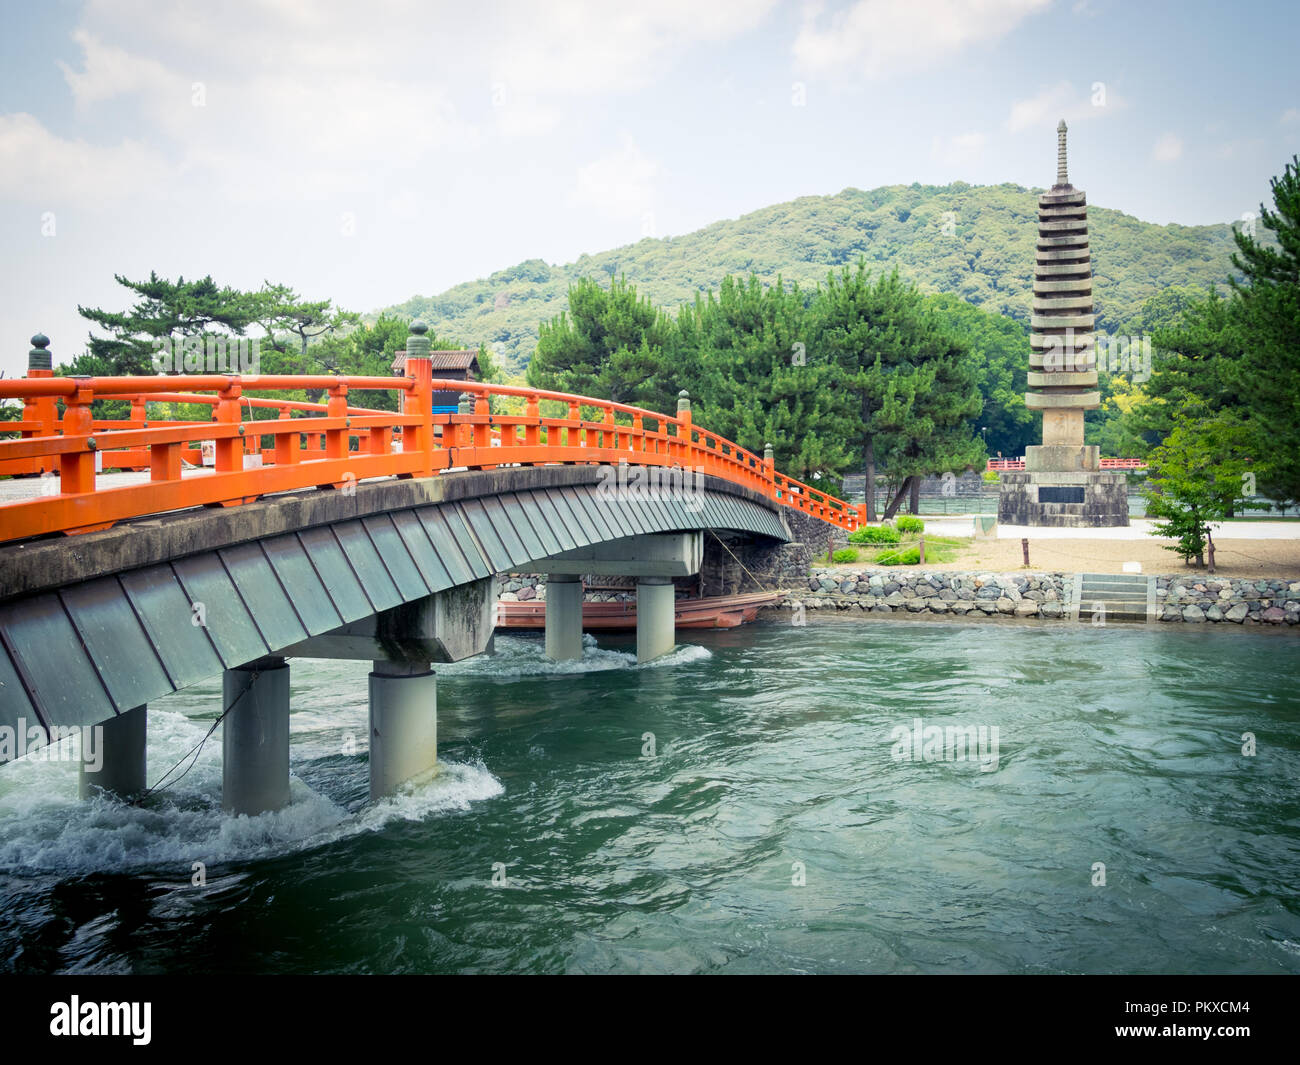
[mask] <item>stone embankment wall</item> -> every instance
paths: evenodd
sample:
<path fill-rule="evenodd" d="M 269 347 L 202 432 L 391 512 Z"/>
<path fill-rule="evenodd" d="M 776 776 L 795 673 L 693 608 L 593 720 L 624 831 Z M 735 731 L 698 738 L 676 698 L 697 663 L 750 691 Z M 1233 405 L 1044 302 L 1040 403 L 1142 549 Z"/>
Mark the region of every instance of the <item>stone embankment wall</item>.
<path fill-rule="evenodd" d="M 787 584 L 791 595 L 779 609 L 870 612 L 876 614 L 1038 617 L 1047 620 L 1069 619 L 1075 574 L 1053 573 L 924 573 L 883 568 L 855 570 L 813 568 L 807 577 Z M 1300 581 L 1179 576 L 1156 576 L 1157 618 L 1162 622 L 1202 623 L 1225 622 L 1249 625 L 1300 626 Z"/>
<path fill-rule="evenodd" d="M 1300 581 L 1231 579 L 1207 577 L 1156 577 L 1159 621 L 1195 623 L 1227 621 L 1245 625 L 1255 624 L 1294 625 L 1300 622 Z"/>
<path fill-rule="evenodd" d="M 782 609 L 849 610 L 884 614 L 896 613 L 983 617 L 998 615 L 1060 620 L 1067 615 L 1073 575 L 1038 573 L 1011 574 L 929 573 L 870 570 L 851 572 L 816 568 L 800 585 L 791 587 L 791 594 Z"/>

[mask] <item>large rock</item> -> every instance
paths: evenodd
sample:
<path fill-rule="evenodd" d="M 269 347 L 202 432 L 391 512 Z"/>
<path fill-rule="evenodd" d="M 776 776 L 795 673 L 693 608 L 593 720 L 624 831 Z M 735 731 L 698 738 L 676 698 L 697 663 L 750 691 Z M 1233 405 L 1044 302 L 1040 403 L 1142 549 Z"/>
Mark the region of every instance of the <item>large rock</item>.
<path fill-rule="evenodd" d="M 995 606 L 996 611 L 1000 613 L 1009 614 L 1013 612 L 1015 607 L 1015 602 L 1006 596 L 997 598 Z"/>
<path fill-rule="evenodd" d="M 1193 604 L 1184 608 L 1182 612 L 1183 621 L 1194 623 L 1206 621 L 1206 616 L 1203 610 L 1198 606 Z"/>
<path fill-rule="evenodd" d="M 1015 616 L 1022 617 L 1034 616 L 1038 614 L 1039 610 L 1039 604 L 1035 601 L 1026 598 L 1015 604 L 1014 611 Z"/>
<path fill-rule="evenodd" d="M 1261 615 L 1261 620 L 1267 623 L 1280 624 L 1285 622 L 1285 612 L 1281 607 L 1275 606 L 1271 606 L 1264 610 Z"/>
<path fill-rule="evenodd" d="M 1248 606 L 1243 602 L 1234 605 L 1229 608 L 1224 615 L 1226 620 L 1240 624 L 1244 620 L 1248 613 Z"/>

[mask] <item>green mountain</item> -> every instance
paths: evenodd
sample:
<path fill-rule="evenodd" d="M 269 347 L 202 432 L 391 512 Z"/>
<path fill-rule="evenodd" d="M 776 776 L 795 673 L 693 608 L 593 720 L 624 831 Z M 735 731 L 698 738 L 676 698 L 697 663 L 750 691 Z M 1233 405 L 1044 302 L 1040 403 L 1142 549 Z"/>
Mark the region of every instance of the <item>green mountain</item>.
<path fill-rule="evenodd" d="M 510 373 L 523 370 L 536 344 L 539 323 L 567 309 L 567 287 L 582 276 L 603 280 L 623 275 L 654 302 L 672 309 L 717 284 L 728 274 L 778 276 L 809 286 L 823 280 L 828 271 L 864 258 L 872 268 L 894 268 L 926 291 L 951 293 L 975 305 L 1028 322 L 1036 235 L 1036 198 L 1039 191 L 1014 185 L 972 186 L 960 182 L 947 186 L 888 186 L 869 191 L 846 189 L 835 196 L 807 197 L 769 207 L 678 237 L 644 240 L 554 267 L 536 258 L 431 297 L 416 296 L 388 310 L 426 319 L 437 334 L 470 345 L 487 343 Z M 1225 224 L 1205 226 L 1154 225 L 1114 210 L 1093 206 L 1089 214 L 1099 332 L 1126 333 L 1145 299 L 1173 285 L 1221 285 L 1230 273 L 1231 227 Z"/>

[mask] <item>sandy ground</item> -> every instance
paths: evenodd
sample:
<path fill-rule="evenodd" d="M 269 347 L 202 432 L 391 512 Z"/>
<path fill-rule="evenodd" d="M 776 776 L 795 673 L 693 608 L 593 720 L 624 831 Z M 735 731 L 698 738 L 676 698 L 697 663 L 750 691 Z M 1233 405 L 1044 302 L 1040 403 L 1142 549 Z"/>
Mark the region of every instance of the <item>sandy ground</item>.
<path fill-rule="evenodd" d="M 1122 573 L 1124 562 L 1138 561 L 1144 574 L 1205 574 L 1206 570 L 1184 565 L 1181 558 L 1160 545 L 1173 542 L 1152 537 L 1145 540 L 1037 539 L 1029 537 L 1031 569 L 1054 572 Z M 1300 539 L 1234 539 L 1216 542 L 1216 576 L 1232 577 L 1300 578 Z M 934 570 L 982 569 L 994 572 L 1011 572 L 1023 568 L 1022 546 L 1019 539 L 972 541 L 972 546 L 962 551 L 958 561 L 926 568 Z"/>
<path fill-rule="evenodd" d="M 1137 519 L 1126 529 L 1102 529 L 1082 533 L 1078 530 L 998 527 L 996 539 L 969 540 L 952 562 L 899 568 L 908 570 L 1013 572 L 1024 569 L 1021 537 L 1029 539 L 1030 570 L 1054 572 L 1122 573 L 1124 562 L 1140 562 L 1144 574 L 1194 575 L 1207 573 L 1205 569 L 1185 565 L 1180 557 L 1163 547 L 1175 541 L 1150 536 L 1148 521 Z M 1214 534 L 1216 549 L 1216 575 L 1234 577 L 1300 578 L 1300 523 L 1255 521 L 1224 523 Z M 971 537 L 970 518 L 927 519 L 926 531 L 940 536 Z M 848 570 L 863 567 L 861 563 L 839 567 Z"/>

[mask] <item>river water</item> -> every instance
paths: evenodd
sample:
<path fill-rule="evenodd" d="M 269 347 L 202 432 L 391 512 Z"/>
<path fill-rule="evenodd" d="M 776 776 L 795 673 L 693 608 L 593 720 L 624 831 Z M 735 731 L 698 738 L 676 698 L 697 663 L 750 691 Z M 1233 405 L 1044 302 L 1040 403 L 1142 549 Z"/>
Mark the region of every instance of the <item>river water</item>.
<path fill-rule="evenodd" d="M 366 663 L 293 661 L 293 804 L 252 820 L 221 815 L 219 732 L 177 784 L 137 807 L 77 801 L 75 763 L 29 759 L 0 768 L 0 972 L 1300 972 L 1300 642 L 1285 634 L 1242 630 L 816 620 L 804 627 L 770 621 L 732 631 L 680 633 L 685 643 L 664 660 L 637 668 L 628 639 L 589 640 L 582 663 L 550 665 L 536 636 L 499 636 L 495 654 L 439 669 L 440 775 L 407 795 L 367 804 Z M 151 782 L 202 739 L 220 704 L 220 679 L 150 706 Z M 955 739 L 968 725 L 984 738 L 971 752 Z M 1242 754 L 1244 732 L 1254 735 L 1255 755 Z"/>

